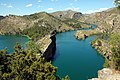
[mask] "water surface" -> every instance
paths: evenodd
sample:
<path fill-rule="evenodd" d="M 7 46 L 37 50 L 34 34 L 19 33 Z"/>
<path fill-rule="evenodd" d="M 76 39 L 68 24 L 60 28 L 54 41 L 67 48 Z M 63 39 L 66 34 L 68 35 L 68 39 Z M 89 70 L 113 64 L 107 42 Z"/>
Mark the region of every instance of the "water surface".
<path fill-rule="evenodd" d="M 8 50 L 8 52 L 13 52 L 14 51 L 14 47 L 17 42 L 19 42 L 24 48 L 25 46 L 27 41 L 28 43 L 29 39 L 27 37 L 19 35 L 0 35 L 0 50 L 7 48 Z"/>
<path fill-rule="evenodd" d="M 54 57 L 53 65 L 58 67 L 57 75 L 59 75 L 61 77 L 66 77 L 64 76 L 69 75 L 71 80 L 87 80 L 91 78 L 99 76 L 97 75 L 97 71 L 103 68 L 104 58 L 90 45 L 91 41 L 93 41 L 95 37 L 93 36 L 90 37 L 84 40 L 79 40 L 75 39 L 74 35 L 76 31 L 70 31 L 68 32 L 60 33 L 56 35 L 56 39 L 57 47 L 56 53 Z"/>

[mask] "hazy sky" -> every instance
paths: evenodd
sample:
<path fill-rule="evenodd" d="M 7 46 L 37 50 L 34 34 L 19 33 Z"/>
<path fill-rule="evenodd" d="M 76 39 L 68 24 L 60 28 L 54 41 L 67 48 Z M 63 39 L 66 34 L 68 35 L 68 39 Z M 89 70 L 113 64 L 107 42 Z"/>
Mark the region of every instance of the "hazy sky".
<path fill-rule="evenodd" d="M 31 14 L 37 12 L 45 11 L 47 12 L 51 12 L 71 9 L 75 11 L 79 11 L 83 13 L 89 13 L 101 11 L 109 8 L 114 7 L 114 3 L 113 5 L 114 0 L 0 0 L 0 15 L 6 15 L 10 14 L 21 15 Z"/>

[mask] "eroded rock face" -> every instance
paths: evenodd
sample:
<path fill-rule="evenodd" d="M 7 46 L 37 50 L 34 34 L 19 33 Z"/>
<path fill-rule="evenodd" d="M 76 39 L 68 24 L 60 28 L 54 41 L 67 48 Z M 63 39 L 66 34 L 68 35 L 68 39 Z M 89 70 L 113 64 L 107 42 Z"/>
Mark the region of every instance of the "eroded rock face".
<path fill-rule="evenodd" d="M 120 20 L 119 22 L 120 18 L 120 14 L 119 10 L 116 9 L 118 8 L 112 8 L 105 11 L 101 12 L 99 12 L 95 13 L 82 16 L 79 20 L 80 21 L 88 23 L 95 24 L 97 25 L 99 30 L 104 30 L 102 31 L 110 33 L 113 32 L 111 33 L 120 32 Z"/>
<path fill-rule="evenodd" d="M 72 18 L 77 19 L 78 19 L 83 15 L 81 14 L 83 13 L 78 12 L 74 13 L 74 14 Z"/>
<path fill-rule="evenodd" d="M 99 39 L 95 40 L 93 43 L 92 41 L 92 45 L 96 50 L 97 48 L 97 51 L 101 54 L 107 59 L 111 59 L 112 51 L 111 51 L 109 43 L 105 40 Z"/>
<path fill-rule="evenodd" d="M 57 33 L 52 33 L 51 35 L 47 35 L 41 39 L 36 42 L 37 45 L 39 46 L 42 53 L 46 60 L 52 60 L 50 59 L 54 56 L 56 49 L 56 39 L 55 34 Z"/>
<path fill-rule="evenodd" d="M 6 18 L 4 16 L 0 16 L 0 20 Z"/>
<path fill-rule="evenodd" d="M 79 19 L 82 15 L 82 13 L 80 12 L 78 12 L 70 10 L 65 10 L 67 11 L 58 11 L 50 14 L 52 15 L 59 18 L 70 18 Z"/>
<path fill-rule="evenodd" d="M 104 69 L 98 71 L 98 78 L 89 79 L 92 80 L 120 80 L 120 72 L 118 72 L 114 70 L 108 68 L 104 68 Z"/>
<path fill-rule="evenodd" d="M 50 38 L 52 42 L 50 44 L 44 53 L 44 55 L 42 55 L 46 58 L 44 59 L 51 60 L 52 59 L 55 53 L 56 49 L 56 39 L 55 35 L 52 35 Z"/>
<path fill-rule="evenodd" d="M 76 38 L 78 39 L 82 39 L 83 40 L 87 37 L 93 35 L 102 33 L 102 31 L 99 31 L 97 28 L 93 30 L 78 30 L 75 35 Z"/>

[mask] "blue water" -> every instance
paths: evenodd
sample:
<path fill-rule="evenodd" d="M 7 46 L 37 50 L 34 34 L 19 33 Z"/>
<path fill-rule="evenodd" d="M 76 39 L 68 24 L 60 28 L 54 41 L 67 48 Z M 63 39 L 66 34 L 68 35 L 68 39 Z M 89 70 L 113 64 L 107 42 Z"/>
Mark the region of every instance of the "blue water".
<path fill-rule="evenodd" d="M 69 75 L 70 79 L 73 80 L 87 80 L 98 76 L 97 73 L 97 71 L 103 68 L 104 58 L 90 45 L 91 41 L 92 41 L 96 38 L 93 36 L 92 36 L 84 40 L 79 40 L 75 39 L 74 35 L 76 31 L 70 31 L 68 32 L 60 33 L 56 35 L 56 39 L 57 47 L 56 53 L 54 57 L 53 65 L 59 68 L 58 69 L 58 70 L 56 74 L 60 76 L 61 77 L 66 77 L 64 76 Z"/>
<path fill-rule="evenodd" d="M 76 31 L 70 31 L 68 32 L 60 33 L 56 35 L 56 40 L 57 48 L 56 53 L 54 57 L 53 65 L 57 66 L 58 68 L 58 70 L 56 74 L 60 76 L 61 77 L 66 77 L 64 76 L 69 75 L 71 80 L 86 80 L 95 77 L 97 77 L 97 71 L 103 68 L 104 59 L 90 44 L 91 41 L 94 40 L 95 37 L 93 36 L 88 38 L 84 40 L 79 40 L 75 39 L 74 35 Z M 15 46 L 16 42 L 19 42 L 24 48 L 27 41 L 28 43 L 29 39 L 26 37 L 25 37 L 18 35 L 0 35 L 0 50 L 6 48 L 8 49 L 8 52 L 12 52 L 14 51 L 13 47 Z M 88 30 L 90 29 L 86 29 L 84 30 Z"/>
<path fill-rule="evenodd" d="M 25 47 L 27 41 L 28 43 L 29 39 L 26 37 L 19 35 L 0 35 L 0 50 L 7 48 L 8 50 L 8 52 L 13 52 L 14 51 L 14 47 L 18 41 L 22 46 L 23 47 Z"/>

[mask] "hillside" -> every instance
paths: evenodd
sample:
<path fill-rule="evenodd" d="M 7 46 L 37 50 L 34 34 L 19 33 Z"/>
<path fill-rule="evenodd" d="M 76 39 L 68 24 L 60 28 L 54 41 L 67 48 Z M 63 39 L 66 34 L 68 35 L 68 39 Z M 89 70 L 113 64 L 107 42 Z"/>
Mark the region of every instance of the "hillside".
<path fill-rule="evenodd" d="M 63 31 L 73 29 L 71 28 L 66 24 L 60 20 L 51 15 L 47 14 L 49 13 L 43 12 L 39 12 L 41 13 L 37 13 L 29 15 L 22 16 L 10 15 L 5 17 L 4 19 L 0 20 L 0 34 L 14 34 L 23 32 L 24 30 L 32 28 L 32 27 L 43 28 L 54 30 L 56 29 L 58 31 Z"/>
<path fill-rule="evenodd" d="M 4 16 L 0 16 L 0 20 L 5 18 L 4 17 Z"/>
<path fill-rule="evenodd" d="M 82 15 L 82 13 L 80 12 L 78 12 L 70 10 L 65 10 L 67 11 L 59 11 L 51 13 L 51 15 L 52 15 L 58 18 L 72 18 L 70 19 L 74 18 L 72 19 L 77 19 L 81 17 Z"/>
<path fill-rule="evenodd" d="M 115 32 L 119 32 L 120 28 L 120 20 L 119 22 L 120 18 L 119 10 L 116 9 L 118 8 L 112 8 L 110 9 L 109 9 L 105 11 L 95 13 L 82 16 L 79 20 L 79 21 L 83 22 L 90 23 L 98 25 L 99 30 L 103 31 L 104 32 L 110 32 L 114 33 Z"/>
<path fill-rule="evenodd" d="M 50 14 L 59 19 L 63 22 L 67 24 L 73 28 L 75 29 L 82 28 L 88 28 L 91 27 L 87 24 L 83 22 L 78 21 L 78 19 L 82 17 L 84 15 L 80 12 L 78 12 L 70 10 L 65 10 L 67 11 L 59 11 L 51 13 Z"/>
<path fill-rule="evenodd" d="M 79 30 L 77 31 L 75 36 L 77 37 L 75 38 L 81 39 L 85 36 L 83 35 L 89 36 L 99 34 L 97 39 L 94 40 L 91 44 L 91 45 L 105 57 L 105 62 L 103 66 L 106 67 L 102 70 L 98 71 L 98 78 L 91 79 L 94 80 L 115 80 L 120 79 L 120 77 L 117 77 L 120 75 L 119 71 L 120 73 L 120 10 L 117 8 L 112 8 L 110 9 L 109 9 L 105 11 L 89 14 L 86 14 L 81 17 L 78 21 L 97 25 L 97 28 L 93 30 L 85 31 Z M 107 67 L 112 73 L 107 72 L 106 69 Z"/>
<path fill-rule="evenodd" d="M 13 79 L 20 79 L 20 80 L 24 79 L 28 79 L 32 80 L 34 79 L 43 80 L 47 79 L 48 80 L 60 80 L 60 77 L 56 76 L 56 72 L 57 68 L 53 66 L 51 62 L 48 61 L 50 57 L 51 58 L 53 56 L 56 49 L 56 36 L 55 38 L 56 31 L 58 32 L 62 32 L 74 29 L 71 27 L 69 27 L 69 25 L 49 14 L 45 12 L 39 12 L 41 13 L 37 13 L 29 15 L 21 16 L 11 15 L 7 16 L 3 19 L 0 20 L 0 34 L 20 34 L 28 36 L 32 39 L 28 44 L 26 49 L 25 50 L 23 49 L 22 48 L 20 44 L 17 44 L 14 49 L 15 50 L 13 53 L 9 54 L 8 55 L 7 50 L 4 50 L 0 51 L 0 60 L 2 61 L 0 64 L 1 69 L 0 72 L 0 80 Z"/>

